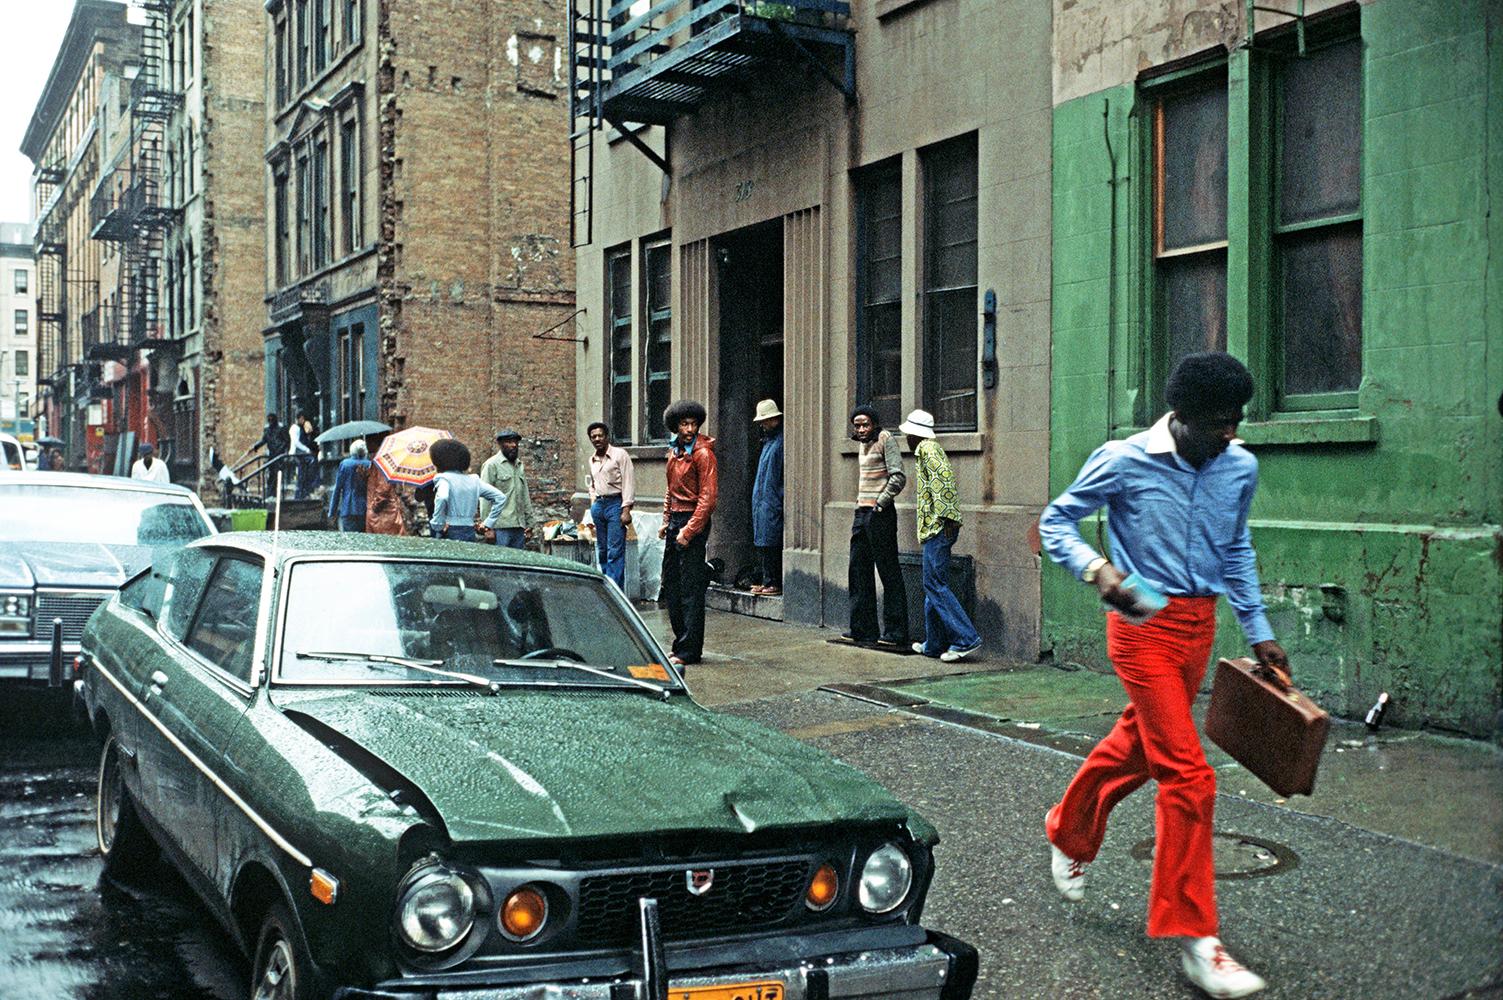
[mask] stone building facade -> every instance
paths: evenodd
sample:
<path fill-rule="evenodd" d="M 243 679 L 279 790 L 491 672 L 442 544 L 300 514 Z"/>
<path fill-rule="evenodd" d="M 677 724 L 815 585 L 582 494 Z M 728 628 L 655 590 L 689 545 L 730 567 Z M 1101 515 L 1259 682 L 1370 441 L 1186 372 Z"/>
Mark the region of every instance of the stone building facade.
<path fill-rule="evenodd" d="M 0 430 L 29 442 L 34 436 L 33 405 L 36 400 L 36 318 L 35 259 L 31 225 L 27 223 L 0 223 Z"/>
<path fill-rule="evenodd" d="M 270 235 L 266 250 L 265 410 L 281 415 L 305 410 L 324 428 L 353 418 L 445 428 L 468 444 L 478 463 L 494 449 L 493 436 L 503 424 L 521 431 L 535 497 L 548 504 L 566 498 L 573 488 L 573 352 L 567 344 L 535 337 L 569 317 L 574 302 L 572 258 L 567 240 L 567 143 L 560 133 L 568 116 L 564 74 L 557 62 L 567 30 L 558 9 L 527 0 L 351 0 L 334 4 L 284 0 L 268 4 L 265 201 Z"/>

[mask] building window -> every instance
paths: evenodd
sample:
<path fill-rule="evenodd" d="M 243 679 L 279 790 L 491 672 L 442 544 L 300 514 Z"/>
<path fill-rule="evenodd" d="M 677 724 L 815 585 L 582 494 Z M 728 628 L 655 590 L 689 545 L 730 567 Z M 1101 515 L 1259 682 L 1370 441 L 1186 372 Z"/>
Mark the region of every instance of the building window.
<path fill-rule="evenodd" d="M 1199 86 L 1161 96 L 1153 105 L 1153 183 L 1154 329 L 1159 331 L 1152 368 L 1158 387 L 1179 359 L 1191 352 L 1226 349 L 1227 257 L 1227 96 L 1224 75 L 1218 73 L 1213 83 L 1201 81 Z"/>
<path fill-rule="evenodd" d="M 312 169 L 313 219 L 313 248 L 314 268 L 319 270 L 329 262 L 329 227 L 330 213 L 328 175 L 328 144 L 326 139 L 321 138 L 314 144 Z"/>
<path fill-rule="evenodd" d="M 361 163 L 358 124 L 354 115 L 344 119 L 341 124 L 340 149 L 341 164 L 340 175 L 340 194 L 341 228 L 343 235 L 343 252 L 348 255 L 354 252 L 361 246 L 360 175 Z"/>
<path fill-rule="evenodd" d="M 297 157 L 297 254 L 298 277 L 310 273 L 311 225 L 311 216 L 313 199 L 311 185 L 310 160 L 305 152 Z"/>
<path fill-rule="evenodd" d="M 29 334 L 29 312 L 25 309 L 16 309 L 14 312 L 14 331 L 15 335 L 20 336 Z"/>
<path fill-rule="evenodd" d="M 857 402 L 872 405 L 877 411 L 883 426 L 897 426 L 901 417 L 902 365 L 901 296 L 901 167 L 896 161 L 861 174 L 856 181 L 857 243 Z"/>
<path fill-rule="evenodd" d="M 288 177 L 285 164 L 275 169 L 273 176 L 274 196 L 274 256 L 275 282 L 278 287 L 285 286 L 289 280 L 288 266 L 289 262 L 289 229 Z"/>
<path fill-rule="evenodd" d="M 331 51 L 330 38 L 332 27 L 329 5 L 330 0 L 313 0 L 313 54 L 312 75 L 316 78 L 328 65 Z"/>
<path fill-rule="evenodd" d="M 197 327 L 199 320 L 198 312 L 199 300 L 197 293 L 197 262 L 192 243 L 190 241 L 186 246 L 185 261 L 185 270 L 183 276 L 184 294 L 186 302 L 184 311 L 185 333 Z"/>
<path fill-rule="evenodd" d="M 286 17 L 278 17 L 274 23 L 275 96 L 277 108 L 285 106 L 289 99 L 289 23 Z"/>
<path fill-rule="evenodd" d="M 341 384 L 340 417 L 342 421 L 364 419 L 365 390 L 364 361 L 364 324 L 350 325 L 343 333 L 339 343 L 339 380 Z"/>
<path fill-rule="evenodd" d="M 343 0 L 343 35 L 344 43 L 348 48 L 359 44 L 361 32 L 361 0 Z"/>
<path fill-rule="evenodd" d="M 633 354 L 631 272 L 631 255 L 629 249 L 624 248 L 607 254 L 606 260 L 609 334 L 609 420 L 615 439 L 624 442 L 632 442 Z"/>
<path fill-rule="evenodd" d="M 27 350 L 19 349 L 14 351 L 14 375 L 18 377 L 29 377 L 29 354 Z"/>
<path fill-rule="evenodd" d="M 14 291 L 17 294 L 27 294 L 29 290 L 29 273 L 23 269 L 17 269 L 13 271 Z"/>
<path fill-rule="evenodd" d="M 921 151 L 920 160 L 923 173 L 923 245 L 921 307 L 923 342 L 922 406 L 935 416 L 936 428 L 953 431 L 975 430 L 977 423 L 977 352 L 978 330 L 977 280 L 977 146 L 974 134 Z"/>
<path fill-rule="evenodd" d="M 1278 162 L 1273 223 L 1274 319 L 1280 335 L 1273 352 L 1279 373 L 1279 401 L 1292 409 L 1322 402 L 1317 399 L 1301 401 L 1292 397 L 1355 392 L 1361 379 L 1362 346 L 1361 91 L 1361 40 L 1350 38 L 1279 65 L 1276 92 Z M 1329 403 L 1354 405 L 1356 400 L 1335 398 Z"/>
<path fill-rule="evenodd" d="M 309 57 L 311 38 L 310 40 L 308 10 L 309 0 L 297 0 L 295 15 L 296 25 L 296 78 L 298 92 L 307 86 L 308 78 Z"/>
<path fill-rule="evenodd" d="M 671 403 L 671 318 L 672 310 L 671 243 L 664 241 L 647 246 L 644 252 L 643 269 L 646 291 L 646 339 L 645 360 L 646 406 L 641 437 L 645 440 L 666 440 L 668 434 L 661 421 L 661 415 Z"/>

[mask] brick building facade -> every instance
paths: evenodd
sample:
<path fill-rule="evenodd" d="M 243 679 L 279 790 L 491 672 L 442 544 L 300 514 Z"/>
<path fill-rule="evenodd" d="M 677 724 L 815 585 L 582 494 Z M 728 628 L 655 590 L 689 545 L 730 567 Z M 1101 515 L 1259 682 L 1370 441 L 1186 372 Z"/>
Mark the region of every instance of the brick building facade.
<path fill-rule="evenodd" d="M 534 498 L 545 504 L 564 501 L 573 489 L 573 352 L 571 346 L 535 336 L 567 318 L 573 309 L 573 263 L 567 240 L 566 86 L 558 56 L 565 42 L 561 12 L 527 0 L 351 0 L 333 5 L 287 0 L 268 5 L 267 186 L 268 247 L 265 410 L 280 414 L 305 410 L 323 427 L 358 418 L 446 428 L 469 445 L 477 463 L 491 453 L 499 426 L 515 426 L 523 435 Z"/>

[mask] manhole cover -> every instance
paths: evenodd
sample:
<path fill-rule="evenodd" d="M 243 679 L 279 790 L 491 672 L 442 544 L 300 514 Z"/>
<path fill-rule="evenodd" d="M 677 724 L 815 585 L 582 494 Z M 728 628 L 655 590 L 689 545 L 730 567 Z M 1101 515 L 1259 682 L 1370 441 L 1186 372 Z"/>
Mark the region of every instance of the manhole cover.
<path fill-rule="evenodd" d="M 1268 876 L 1291 870 L 1299 864 L 1299 857 L 1291 848 L 1264 839 L 1231 832 L 1217 832 L 1212 835 L 1216 878 L 1221 880 L 1244 879 Z M 1152 865 L 1155 839 L 1149 838 L 1132 847 L 1131 854 L 1136 860 Z"/>

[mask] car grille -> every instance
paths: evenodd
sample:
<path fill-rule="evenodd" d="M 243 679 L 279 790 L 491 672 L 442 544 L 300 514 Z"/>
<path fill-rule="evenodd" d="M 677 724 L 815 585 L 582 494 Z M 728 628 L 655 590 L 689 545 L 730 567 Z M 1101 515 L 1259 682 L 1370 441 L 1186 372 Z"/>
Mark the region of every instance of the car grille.
<path fill-rule="evenodd" d="M 586 877 L 580 882 L 578 933 L 580 942 L 588 946 L 608 946 L 632 943 L 639 934 L 638 898 L 657 898 L 665 938 L 693 938 L 731 931 L 751 931 L 783 920 L 802 897 L 809 876 L 810 862 L 794 860 L 715 866 L 712 886 L 702 896 L 691 895 L 686 885 L 686 867 L 613 873 Z"/>
<path fill-rule="evenodd" d="M 36 601 L 36 638 L 51 641 L 53 620 L 61 617 L 63 625 L 63 640 L 74 644 L 80 640 L 86 623 L 95 610 L 110 597 L 112 593 L 99 591 L 66 593 L 38 591 Z"/>

